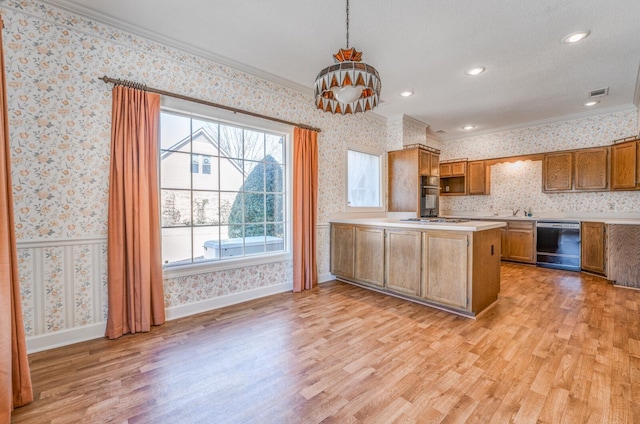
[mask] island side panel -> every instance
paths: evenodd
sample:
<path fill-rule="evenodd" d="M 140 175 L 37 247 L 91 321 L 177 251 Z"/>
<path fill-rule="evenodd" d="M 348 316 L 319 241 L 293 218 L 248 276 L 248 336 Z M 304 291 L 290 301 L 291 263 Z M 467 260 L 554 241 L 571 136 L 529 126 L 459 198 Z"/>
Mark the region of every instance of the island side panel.
<path fill-rule="evenodd" d="M 472 264 L 472 313 L 477 314 L 486 308 L 498 299 L 498 295 L 500 291 L 500 279 L 501 233 L 500 229 L 492 229 L 473 233 L 472 252 L 473 259 Z"/>

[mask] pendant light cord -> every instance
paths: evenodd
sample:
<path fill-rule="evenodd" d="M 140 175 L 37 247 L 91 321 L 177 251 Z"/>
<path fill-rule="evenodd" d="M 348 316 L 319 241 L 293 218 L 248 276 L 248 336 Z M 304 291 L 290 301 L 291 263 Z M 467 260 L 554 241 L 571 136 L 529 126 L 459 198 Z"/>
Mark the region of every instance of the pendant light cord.
<path fill-rule="evenodd" d="M 347 51 L 349 48 L 349 0 L 346 0 L 346 45 Z"/>

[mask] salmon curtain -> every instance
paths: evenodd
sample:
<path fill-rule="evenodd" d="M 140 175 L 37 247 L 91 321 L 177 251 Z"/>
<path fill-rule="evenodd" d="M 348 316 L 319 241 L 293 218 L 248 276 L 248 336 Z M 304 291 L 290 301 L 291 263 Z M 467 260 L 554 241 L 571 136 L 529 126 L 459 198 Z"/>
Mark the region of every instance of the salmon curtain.
<path fill-rule="evenodd" d="M 318 156 L 317 131 L 303 129 L 296 127 L 294 131 L 293 152 L 293 292 L 299 292 L 317 286 L 316 243 L 317 198 L 318 186 Z"/>
<path fill-rule="evenodd" d="M 19 286 L 16 243 L 14 225 L 8 118 L 8 112 L 2 32 L 0 30 L 0 94 L 2 105 L 0 112 L 0 122 L 2 129 L 0 144 L 0 422 L 9 424 L 13 408 L 27 404 L 33 400 L 33 395 L 26 346 Z M 0 27 L 4 27 L 0 16 Z"/>
<path fill-rule="evenodd" d="M 124 334 L 149 331 L 151 325 L 161 325 L 165 320 L 159 212 L 158 155 L 158 130 L 160 110 L 160 95 L 133 88 L 118 85 L 113 88 L 111 159 L 108 217 L 108 314 L 106 336 L 111 339 L 117 338 Z"/>

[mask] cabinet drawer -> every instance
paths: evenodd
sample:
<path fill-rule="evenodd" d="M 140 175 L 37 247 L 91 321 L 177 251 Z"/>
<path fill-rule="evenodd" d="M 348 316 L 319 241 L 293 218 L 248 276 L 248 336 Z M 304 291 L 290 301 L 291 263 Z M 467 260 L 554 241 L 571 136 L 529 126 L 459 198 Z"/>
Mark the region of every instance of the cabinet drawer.
<path fill-rule="evenodd" d="M 509 230 L 510 229 L 518 229 L 533 230 L 535 227 L 535 222 L 533 221 L 509 221 L 507 222 Z"/>

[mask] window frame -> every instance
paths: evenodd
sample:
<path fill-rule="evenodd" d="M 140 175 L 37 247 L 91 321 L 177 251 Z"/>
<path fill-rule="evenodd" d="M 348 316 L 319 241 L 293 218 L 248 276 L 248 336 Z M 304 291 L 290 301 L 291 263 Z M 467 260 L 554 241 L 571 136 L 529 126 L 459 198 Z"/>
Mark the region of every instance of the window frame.
<path fill-rule="evenodd" d="M 161 100 L 161 111 L 172 113 L 195 119 L 214 120 L 221 123 L 269 133 L 282 134 L 285 140 L 284 157 L 284 191 L 285 203 L 283 208 L 285 216 L 284 224 L 285 228 L 284 250 L 276 252 L 205 261 L 194 262 L 186 264 L 163 265 L 163 278 L 174 278 L 212 272 L 270 263 L 280 262 L 292 260 L 291 244 L 292 244 L 292 157 L 293 128 L 290 126 L 254 117 L 235 114 L 231 112 L 175 98 L 163 96 Z M 160 158 L 161 145 L 159 141 L 158 150 L 158 173 L 160 179 Z M 159 197 L 158 207 L 161 213 L 162 206 Z M 205 155 L 201 154 L 199 158 L 200 162 Z M 161 190 L 160 180 L 157 187 Z M 162 226 L 159 230 L 162 238 Z M 199 164 L 201 169 L 203 163 Z"/>
<path fill-rule="evenodd" d="M 348 212 L 354 213 L 365 212 L 384 212 L 386 203 L 386 192 L 385 188 L 386 178 L 386 152 L 372 147 L 360 145 L 358 144 L 348 143 L 345 152 L 345 196 L 344 200 L 347 213 Z M 351 206 L 349 203 L 349 151 L 354 151 L 367 154 L 378 157 L 379 169 L 380 174 L 378 182 L 380 205 L 376 207 L 371 207 Z"/>

